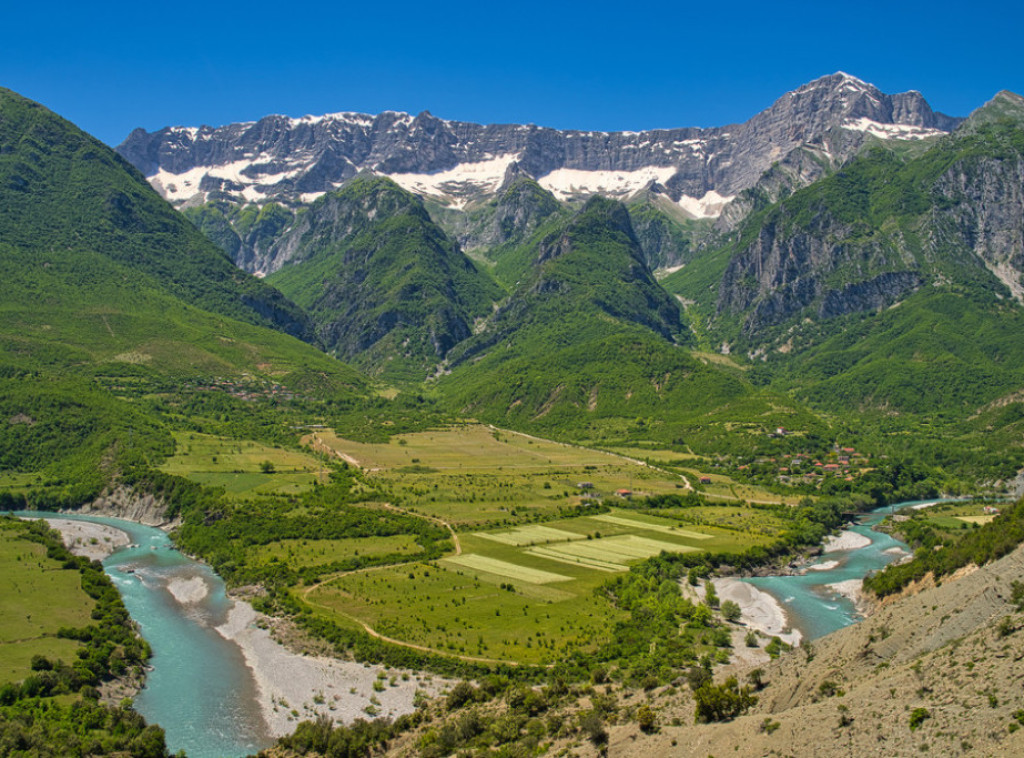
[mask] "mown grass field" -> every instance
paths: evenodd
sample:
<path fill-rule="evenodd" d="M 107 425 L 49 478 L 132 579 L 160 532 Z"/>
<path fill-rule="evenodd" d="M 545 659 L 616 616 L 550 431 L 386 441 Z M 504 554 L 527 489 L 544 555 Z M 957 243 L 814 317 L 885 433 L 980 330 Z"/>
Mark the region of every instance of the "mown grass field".
<path fill-rule="evenodd" d="M 89 623 L 94 601 L 82 590 L 78 571 L 63 570 L 60 563 L 46 557 L 46 550 L 43 546 L 19 538 L 17 529 L 0 523 L 0 574 L 3 578 L 4 588 L 0 595 L 0 683 L 21 681 L 30 673 L 31 658 L 36 655 L 72 663 L 80 643 L 55 637 L 61 627 L 79 627 Z"/>
<path fill-rule="evenodd" d="M 617 509 L 607 513 L 508 528 L 459 533 L 463 553 L 431 562 L 346 574 L 309 589 L 305 598 L 320 610 L 341 618 L 363 623 L 387 637 L 450 654 L 532 664 L 552 664 L 573 649 L 591 649 L 603 642 L 620 614 L 594 592 L 600 586 L 635 563 L 664 551 L 681 553 L 705 550 L 740 550 L 770 541 L 768 536 L 751 532 L 756 520 L 751 509 L 732 508 L 735 527 L 692 526 L 678 519 Z M 768 526 L 764 520 L 757 520 L 757 526 Z"/>
<path fill-rule="evenodd" d="M 339 540 L 291 539 L 253 548 L 249 559 L 256 563 L 268 563 L 274 561 L 280 561 L 296 567 L 302 567 L 327 564 L 361 556 L 368 557 L 391 554 L 416 553 L 422 549 L 411 535 L 393 535 L 389 536 L 353 538 Z"/>
<path fill-rule="evenodd" d="M 681 493 L 686 491 L 686 480 L 679 475 L 653 468 L 613 453 L 567 445 L 475 424 L 397 436 L 385 444 L 355 443 L 326 430 L 305 438 L 306 443 L 318 450 L 329 449 L 339 457 L 366 470 L 396 504 L 438 518 L 461 527 L 512 524 L 530 515 L 556 515 L 585 501 L 586 497 L 613 499 L 617 490 L 627 489 L 638 495 Z M 585 482 L 592 486 L 584 489 L 578 486 Z"/>
<path fill-rule="evenodd" d="M 160 468 L 167 473 L 178 475 L 207 486 L 223 487 L 229 495 L 248 496 L 266 494 L 292 494 L 310 488 L 317 479 L 325 476 L 322 463 L 314 456 L 300 452 L 273 447 L 249 440 L 239 440 L 191 432 L 175 432 L 176 452 Z M 264 470 L 268 464 L 273 467 L 271 471 Z"/>

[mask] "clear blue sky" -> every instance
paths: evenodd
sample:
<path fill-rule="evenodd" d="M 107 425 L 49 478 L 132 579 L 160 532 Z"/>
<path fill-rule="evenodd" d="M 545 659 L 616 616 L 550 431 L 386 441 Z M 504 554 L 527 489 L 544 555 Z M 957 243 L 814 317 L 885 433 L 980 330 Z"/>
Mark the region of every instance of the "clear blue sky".
<path fill-rule="evenodd" d="M 1003 88 L 1024 94 L 1023 13 L 1020 2 L 971 3 L 929 2 L 794 3 L 758 2 L 570 2 L 526 0 L 505 3 L 384 1 L 282 2 L 66 3 L 67 7 L 38 1 L 7 4 L 0 43 L 0 84 L 44 104 L 110 144 L 118 144 L 132 128 L 230 123 L 278 112 L 293 116 L 337 111 L 428 110 L 443 118 L 489 123 L 516 122 L 567 128 L 610 130 L 679 126 L 712 126 L 744 121 L 785 92 L 815 78 L 841 69 L 891 92 L 919 89 L 936 110 L 963 116 Z"/>

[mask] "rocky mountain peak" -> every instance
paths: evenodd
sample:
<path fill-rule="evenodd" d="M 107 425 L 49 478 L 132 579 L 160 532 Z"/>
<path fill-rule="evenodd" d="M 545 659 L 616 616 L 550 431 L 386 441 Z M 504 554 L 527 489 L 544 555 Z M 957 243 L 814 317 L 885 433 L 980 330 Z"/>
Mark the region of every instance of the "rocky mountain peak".
<path fill-rule="evenodd" d="M 531 125 L 466 123 L 439 119 L 426 110 L 414 116 L 392 111 L 371 115 L 341 112 L 322 116 L 268 116 L 258 121 L 217 127 L 168 127 L 153 133 L 135 129 L 117 150 L 142 171 L 164 197 L 179 206 L 191 207 L 217 200 L 239 205 L 278 203 L 295 210 L 338 188 L 363 171 L 388 176 L 405 189 L 459 212 L 492 201 L 518 177 L 530 177 L 561 202 L 582 202 L 594 194 L 625 201 L 653 187 L 685 218 L 717 218 L 737 194 L 754 186 L 770 168 L 805 146 L 814 144 L 832 164 L 844 162 L 868 139 L 922 139 L 942 135 L 960 122 L 932 111 L 919 92 L 888 95 L 857 78 L 838 71 L 795 89 L 743 124 L 708 129 L 684 128 L 629 132 L 564 131 Z"/>

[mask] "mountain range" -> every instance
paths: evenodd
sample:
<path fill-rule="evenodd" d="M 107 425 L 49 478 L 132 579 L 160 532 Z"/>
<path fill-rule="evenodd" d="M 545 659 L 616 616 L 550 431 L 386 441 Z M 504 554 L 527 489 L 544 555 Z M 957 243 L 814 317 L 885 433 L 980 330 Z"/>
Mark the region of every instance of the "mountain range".
<path fill-rule="evenodd" d="M 220 200 L 235 206 L 273 202 L 292 210 L 302 208 L 362 172 L 382 175 L 446 209 L 465 211 L 496 196 L 517 177 L 531 177 L 560 201 L 582 200 L 594 193 L 625 201 L 646 190 L 679 219 L 716 219 L 735 196 L 756 185 L 771 166 L 788 161 L 794 151 L 810 152 L 813 164 L 802 171 L 805 182 L 821 176 L 823 167 L 838 166 L 867 143 L 895 140 L 930 140 L 956 127 L 960 120 L 933 111 L 919 92 L 888 95 L 854 77 L 840 72 L 814 81 L 788 94 L 743 124 L 711 128 L 683 128 L 611 133 L 558 130 L 530 125 L 483 125 L 439 119 L 426 112 L 416 115 L 388 112 L 377 115 L 342 113 L 296 118 L 269 116 L 258 121 L 217 127 L 173 126 L 151 133 L 137 129 L 116 149 L 142 171 L 163 196 L 177 206 L 189 208 Z M 262 260 L 242 232 L 233 254 L 248 271 L 270 273 L 280 262 Z M 462 241 L 467 248 L 477 246 L 472 234 Z"/>
<path fill-rule="evenodd" d="M 454 481 L 473 480 L 458 451 L 444 450 L 444 470 L 428 466 L 406 432 L 450 430 L 471 419 L 475 445 L 515 435 L 517 447 L 555 472 L 501 473 L 499 523 L 559 534 L 536 521 L 597 513 L 590 473 L 614 483 L 597 463 L 564 472 L 538 434 L 602 457 L 610 450 L 671 479 L 668 492 L 629 504 L 652 530 L 669 513 L 686 513 L 686 524 L 732 536 L 751 566 L 815 543 L 858 508 L 948 492 L 1009 492 L 1024 463 L 1024 100 L 1004 91 L 963 119 L 934 113 L 919 92 L 890 95 L 839 72 L 804 85 L 741 125 L 610 134 L 444 121 L 427 114 L 345 114 L 133 133 L 116 152 L 36 102 L 0 88 L 0 502 L 11 507 L 75 508 L 103 497 L 160 499 L 201 555 L 229 577 L 264 568 L 268 592 L 256 602 L 348 650 L 372 640 L 301 609 L 310 593 L 290 595 L 286 579 L 312 589 L 323 572 L 387 566 L 402 553 L 293 569 L 290 553 L 247 564 L 256 550 L 311 540 L 319 550 L 353 533 L 381 536 L 380 525 L 393 516 L 467 542 L 482 536 L 410 507 L 427 504 Z M 1020 553 L 963 586 L 985 602 L 943 589 L 906 604 L 918 626 L 883 610 L 876 625 L 825 642 L 816 666 L 811 646 L 773 667 L 757 714 L 737 722 L 753 751 L 771 750 L 772 730 L 809 750 L 823 739 L 799 714 L 834 718 L 852 747 L 888 740 L 905 751 L 928 712 L 924 706 L 879 730 L 869 709 L 886 696 L 918 705 L 937 689 L 934 745 L 952 745 L 964 709 L 947 710 L 952 684 L 920 675 L 921 660 L 981 687 L 952 654 L 961 643 L 978 652 L 979 670 L 999 683 L 963 702 L 992 711 L 976 741 L 982 753 L 1024 723 L 1011 697 L 1020 680 L 1005 654 L 1020 628 Z M 743 564 L 728 550 L 704 565 L 663 553 L 628 570 L 600 592 L 636 601 L 623 640 L 647 625 L 664 626 L 670 646 L 642 642 L 635 675 L 672 649 L 695 664 L 690 674 L 710 677 L 709 637 L 678 637 L 687 622 L 646 603 L 678 598 L 682 577 Z M 938 565 L 965 570 L 1020 542 L 1020 505 L 1002 521 L 903 526 L 920 557 L 905 573 Z M 627 680 L 611 673 L 615 690 L 674 713 L 680 670 Z M 337 450 L 341 461 L 312 459 L 342 437 L 355 445 L 373 443 L 400 462 L 390 480 Z M 671 752 L 678 745 L 670 744 L 621 729 L 613 737 Z M 734 744 L 732 733 L 710 726 L 697 730 L 723 749 Z M 280 479 L 266 454 L 301 457 Z M 848 685 L 855 714 L 826 702 Z M 184 455 L 197 467 L 188 479 L 165 464 Z M 611 693 L 609 671 L 577 673 Z M 465 508 L 492 489 L 470 485 Z M 559 589 L 530 587 L 550 604 Z M 515 698 L 542 696 L 516 683 Z"/>
<path fill-rule="evenodd" d="M 589 439 L 636 433 L 663 439 L 721 439 L 722 429 L 755 412 L 770 426 L 798 417 L 807 428 L 828 429 L 820 414 L 855 410 L 898 427 L 917 417 L 943 418 L 949 437 L 972 441 L 985 430 L 1012 438 L 1017 428 L 1015 393 L 1024 385 L 1024 353 L 1012 337 L 1022 319 L 1022 99 L 1004 92 L 966 119 L 937 114 L 918 92 L 890 95 L 839 72 L 798 88 L 740 126 L 609 134 L 565 132 L 531 126 L 482 126 L 395 114 L 263 119 L 257 123 L 133 132 L 115 154 L 36 105 L 7 92 L 5 180 L 6 225 L 13 282 L 26 276 L 23 262 L 43 256 L 39 276 L 54 277 L 54 266 L 86 265 L 108 284 L 125 265 L 127 279 L 207 312 L 291 334 L 387 383 L 428 388 L 449 412 Z M 137 366 L 233 365 L 234 358 L 177 360 L 196 350 L 155 350 L 156 341 L 116 339 L 92 360 L 140 355 Z M 1008 475 L 1012 448 L 978 453 Z M 108 316 L 88 343 L 98 346 L 119 333 Z M 63 300 L 91 306 L 99 289 L 80 288 Z"/>

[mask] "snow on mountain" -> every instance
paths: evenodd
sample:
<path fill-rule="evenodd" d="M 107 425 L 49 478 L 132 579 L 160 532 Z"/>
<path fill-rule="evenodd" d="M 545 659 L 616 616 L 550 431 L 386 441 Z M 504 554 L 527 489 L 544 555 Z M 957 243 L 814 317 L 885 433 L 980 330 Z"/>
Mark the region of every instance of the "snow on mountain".
<path fill-rule="evenodd" d="M 841 72 L 807 83 L 744 123 L 723 128 L 687 128 L 629 132 L 563 131 L 530 125 L 484 125 L 439 119 L 426 112 L 416 115 L 386 111 L 375 116 L 348 112 L 303 117 L 269 116 L 258 121 L 217 127 L 169 127 L 150 134 L 137 128 L 117 150 L 141 170 L 164 197 L 179 206 L 200 204 L 217 197 L 238 203 L 280 202 L 292 207 L 307 204 L 364 171 L 389 177 L 407 189 L 459 209 L 494 197 L 510 172 L 533 177 L 563 201 L 599 194 L 625 199 L 651 185 L 695 218 L 716 217 L 736 194 L 754 185 L 767 169 L 799 147 L 823 144 L 822 135 L 841 128 L 846 136 L 840 144 L 830 143 L 836 162 L 854 154 L 865 139 L 923 139 L 950 131 L 960 120 L 933 112 L 919 92 L 888 95 L 855 77 Z"/>
<path fill-rule="evenodd" d="M 538 183 L 562 201 L 598 194 L 618 199 L 625 199 L 639 191 L 652 182 L 664 183 L 676 173 L 676 168 L 669 166 L 648 166 L 630 171 L 585 170 L 565 168 L 557 169 L 539 178 Z"/>
<path fill-rule="evenodd" d="M 911 125 L 899 124 L 885 124 L 863 117 L 848 120 L 841 125 L 845 129 L 864 132 L 881 139 L 893 139 L 916 140 L 931 138 L 943 135 L 948 132 L 937 129 Z"/>
<path fill-rule="evenodd" d="M 453 206 L 460 209 L 465 206 L 468 198 L 482 194 L 492 194 L 497 191 L 510 165 L 518 159 L 519 154 L 506 154 L 479 161 L 462 163 L 450 169 L 433 173 L 400 173 L 386 174 L 390 178 L 405 189 L 416 194 L 452 201 Z"/>

